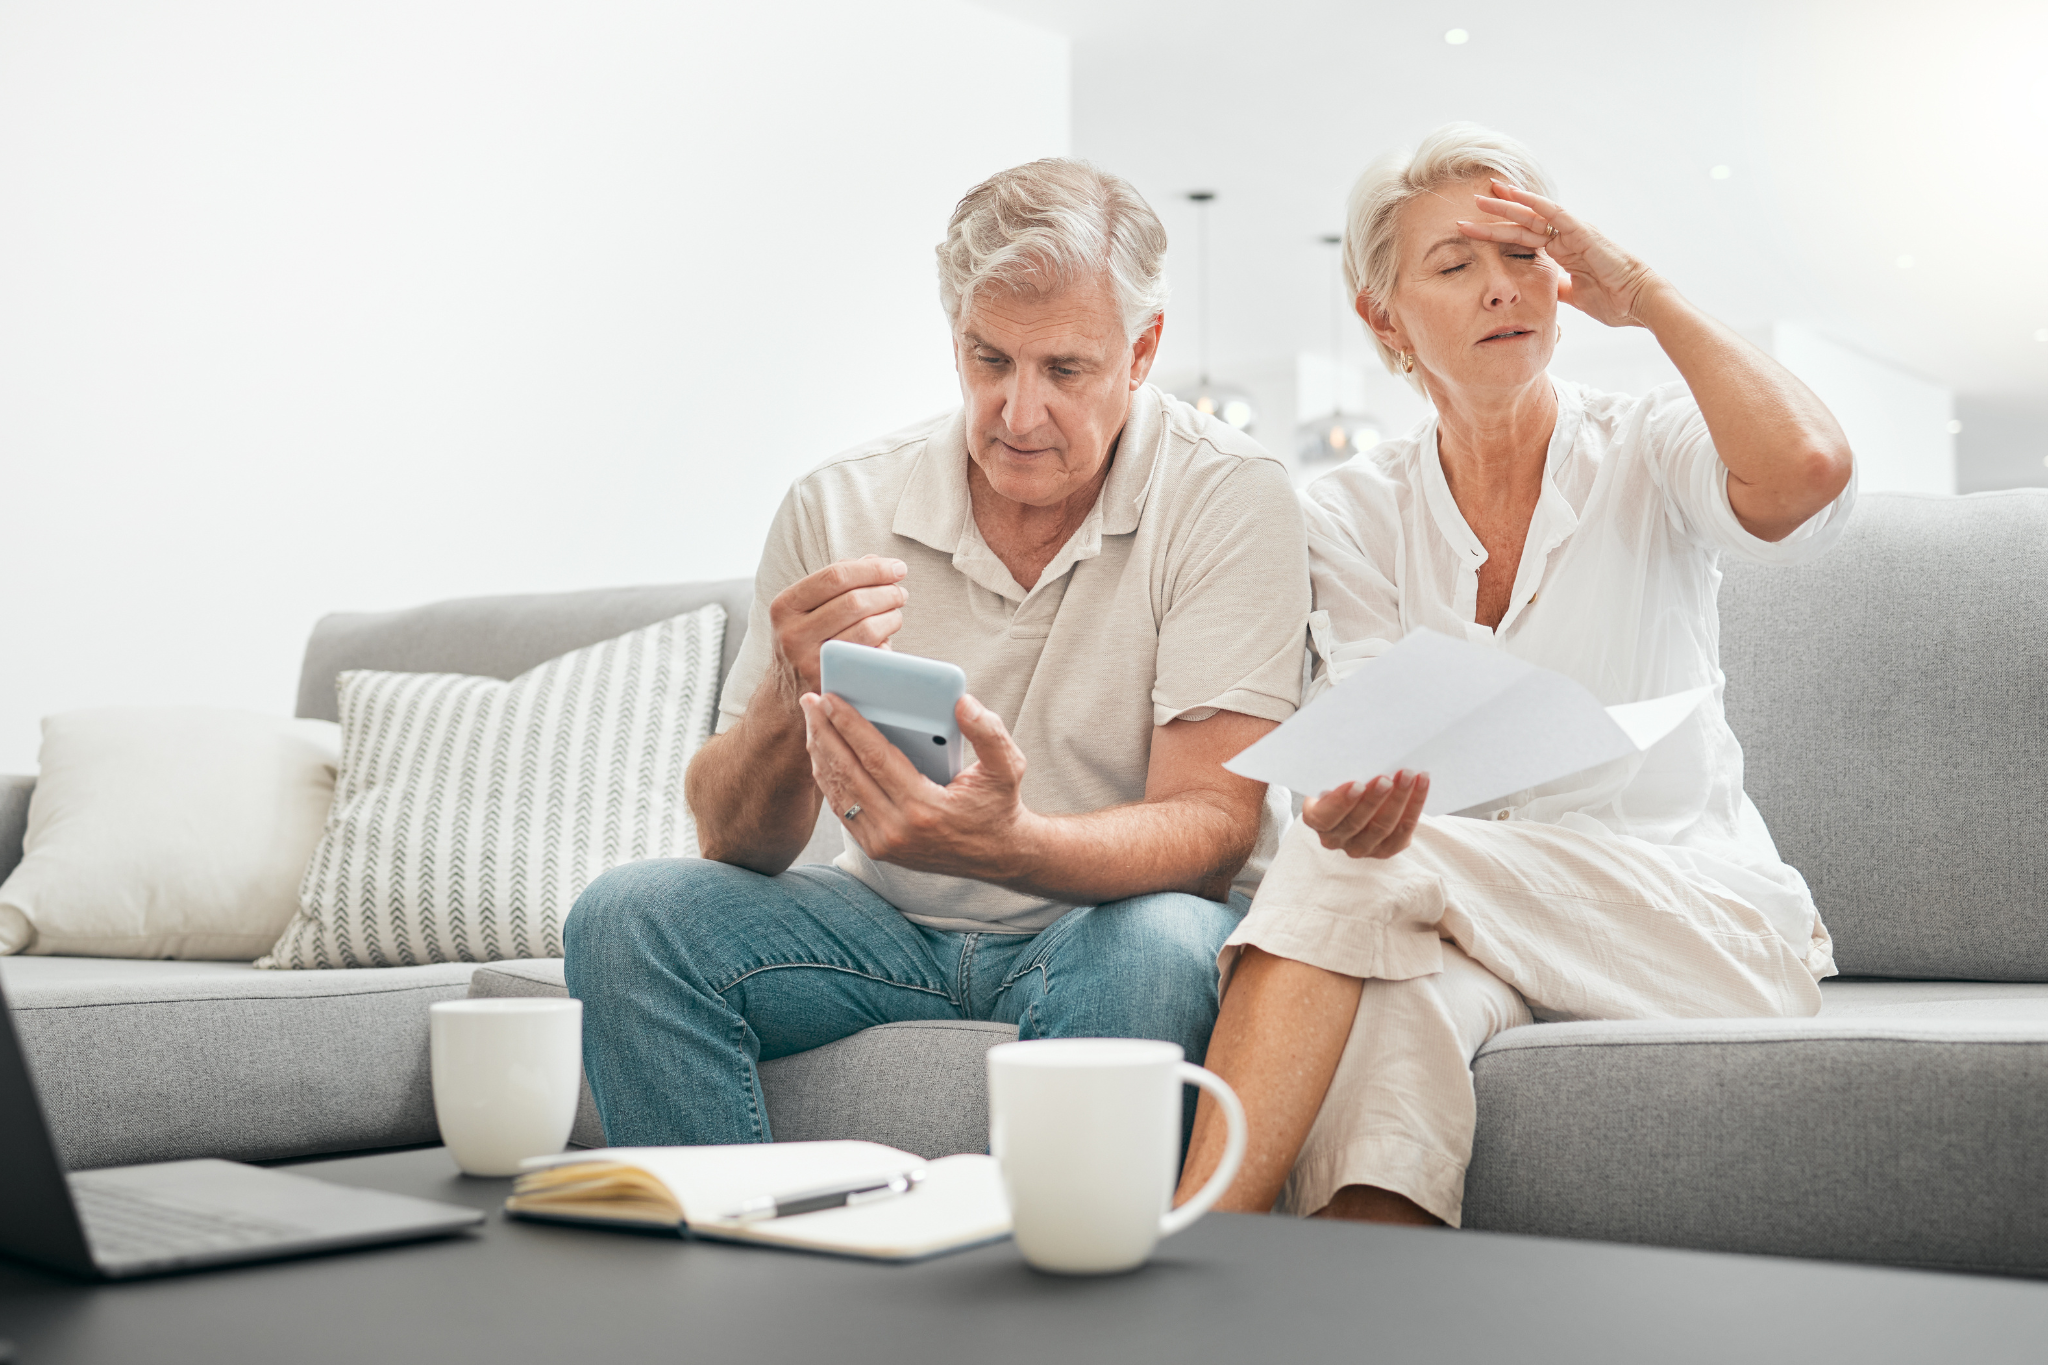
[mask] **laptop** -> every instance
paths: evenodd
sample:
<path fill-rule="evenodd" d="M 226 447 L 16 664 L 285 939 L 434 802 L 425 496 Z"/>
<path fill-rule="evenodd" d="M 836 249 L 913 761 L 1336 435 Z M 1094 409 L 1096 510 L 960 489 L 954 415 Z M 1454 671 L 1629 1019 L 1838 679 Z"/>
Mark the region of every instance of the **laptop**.
<path fill-rule="evenodd" d="M 173 1161 L 66 1174 L 62 1166 L 4 995 L 0 992 L 0 1211 L 0 1252 L 80 1276 L 107 1281 L 443 1236 L 482 1223 L 485 1215 L 477 1210 L 390 1193 L 347 1187 L 297 1174 L 214 1159 Z"/>

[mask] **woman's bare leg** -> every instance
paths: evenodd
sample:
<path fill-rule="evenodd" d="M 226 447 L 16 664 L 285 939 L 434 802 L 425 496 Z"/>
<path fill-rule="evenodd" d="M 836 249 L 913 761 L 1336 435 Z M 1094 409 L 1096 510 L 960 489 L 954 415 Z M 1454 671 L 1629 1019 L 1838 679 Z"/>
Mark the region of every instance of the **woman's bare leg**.
<path fill-rule="evenodd" d="M 1245 946 L 1235 966 L 1204 1063 L 1232 1086 L 1244 1104 L 1249 1128 L 1247 1155 L 1233 1184 L 1215 1207 L 1223 1210 L 1264 1213 L 1271 1209 L 1305 1142 L 1342 1055 L 1356 1015 L 1363 981 Z M 1183 1202 L 1201 1188 L 1221 1161 L 1228 1127 L 1206 1092 L 1199 1100 L 1191 1144 L 1175 1203 Z"/>

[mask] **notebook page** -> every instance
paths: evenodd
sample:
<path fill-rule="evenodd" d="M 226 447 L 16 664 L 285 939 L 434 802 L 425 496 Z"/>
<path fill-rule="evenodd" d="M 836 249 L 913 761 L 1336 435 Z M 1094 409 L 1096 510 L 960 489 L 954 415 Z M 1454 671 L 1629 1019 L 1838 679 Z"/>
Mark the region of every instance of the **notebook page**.
<path fill-rule="evenodd" d="M 858 1141 L 596 1149 L 521 1163 L 528 1169 L 568 1165 L 584 1161 L 611 1161 L 637 1166 L 661 1180 L 672 1192 L 691 1226 L 715 1219 L 757 1196 L 789 1194 L 870 1175 L 926 1166 L 924 1159 L 880 1144 Z"/>
<path fill-rule="evenodd" d="M 962 1154 L 930 1162 L 923 1182 L 910 1194 L 854 1206 L 744 1224 L 717 1222 L 692 1224 L 692 1234 L 706 1238 L 752 1242 L 882 1260 L 913 1260 L 998 1239 L 1011 1232 L 1011 1219 L 997 1161 L 986 1155 Z"/>

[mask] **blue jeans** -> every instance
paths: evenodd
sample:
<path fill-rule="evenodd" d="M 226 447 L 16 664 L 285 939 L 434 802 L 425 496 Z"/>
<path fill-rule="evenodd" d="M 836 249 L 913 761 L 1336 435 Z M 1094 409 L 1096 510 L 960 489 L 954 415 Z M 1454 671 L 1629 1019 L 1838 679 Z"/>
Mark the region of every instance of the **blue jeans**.
<path fill-rule="evenodd" d="M 916 926 L 864 884 L 831 866 L 802 866 L 774 878 L 704 859 L 635 862 L 605 872 L 582 893 L 564 926 L 567 985 L 584 1004 L 585 1065 L 610 1144 L 617 1146 L 771 1141 L 756 1064 L 818 1047 L 881 1023 L 922 1020 L 987 1020 L 1018 1024 L 1021 1037 L 1120 1036 L 1171 1040 L 1200 1062 L 1218 1011 L 1216 954 L 1246 908 L 1184 894 L 1155 894 L 1071 911 L 1037 935 L 940 931 Z"/>

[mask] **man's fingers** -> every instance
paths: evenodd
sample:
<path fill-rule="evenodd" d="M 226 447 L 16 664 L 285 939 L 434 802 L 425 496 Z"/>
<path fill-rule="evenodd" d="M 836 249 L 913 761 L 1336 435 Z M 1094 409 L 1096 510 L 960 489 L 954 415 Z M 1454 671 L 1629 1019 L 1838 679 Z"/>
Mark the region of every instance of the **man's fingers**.
<path fill-rule="evenodd" d="M 822 698 L 807 693 L 802 700 L 809 726 L 808 748 L 812 761 L 814 779 L 832 811 L 852 841 L 871 857 L 899 820 L 896 807 L 860 763 L 849 746 L 818 705 Z M 850 821 L 844 813 L 857 804 L 863 809 Z"/>
<path fill-rule="evenodd" d="M 974 746 L 976 761 L 984 771 L 1014 787 L 1020 784 L 1025 770 L 1025 756 L 1008 734 L 999 717 L 972 696 L 964 696 L 956 706 L 955 714 L 964 738 Z"/>
<path fill-rule="evenodd" d="M 886 585 L 854 589 L 842 594 L 807 614 L 806 626 L 817 632 L 816 638 L 821 640 L 840 637 L 842 633 L 868 618 L 900 610 L 908 599 L 907 590 L 900 584 Z"/>
<path fill-rule="evenodd" d="M 867 778 L 897 806 L 915 798 L 921 788 L 930 784 L 905 755 L 886 739 L 855 707 L 838 697 L 828 694 L 820 699 L 820 706 L 829 727 L 844 744 Z"/>
<path fill-rule="evenodd" d="M 903 627 L 904 617 L 900 609 L 864 618 L 830 638 L 835 640 L 879 648 L 887 647 L 889 640 Z"/>
<path fill-rule="evenodd" d="M 907 565 L 901 560 L 871 555 L 858 559 L 839 561 L 801 579 L 778 596 L 776 601 L 797 612 L 809 613 L 833 599 L 860 588 L 885 586 L 900 582 L 907 574 Z"/>
<path fill-rule="evenodd" d="M 807 722 L 807 748 L 812 760 L 814 780 L 837 814 L 855 804 L 887 807 L 887 799 L 838 729 L 831 722 L 822 704 L 824 699 L 816 694 L 805 694 L 800 700 Z"/>

